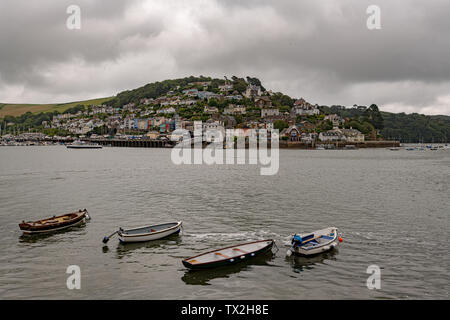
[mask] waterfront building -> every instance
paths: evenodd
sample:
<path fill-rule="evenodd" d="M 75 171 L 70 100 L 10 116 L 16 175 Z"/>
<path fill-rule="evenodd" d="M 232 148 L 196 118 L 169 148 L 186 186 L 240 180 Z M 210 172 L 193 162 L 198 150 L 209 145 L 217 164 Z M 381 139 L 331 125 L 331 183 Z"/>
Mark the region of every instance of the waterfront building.
<path fill-rule="evenodd" d="M 280 134 L 280 137 L 287 137 L 289 141 L 300 141 L 301 139 L 301 134 L 302 134 L 300 130 L 297 126 L 293 125 L 292 125 L 287 128 L 283 129 Z"/>

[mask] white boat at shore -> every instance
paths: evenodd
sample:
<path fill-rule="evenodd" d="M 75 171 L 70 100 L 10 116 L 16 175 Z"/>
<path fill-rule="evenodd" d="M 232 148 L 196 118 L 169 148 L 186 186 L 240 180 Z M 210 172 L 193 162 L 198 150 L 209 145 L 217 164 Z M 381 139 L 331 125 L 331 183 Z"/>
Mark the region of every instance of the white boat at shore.
<path fill-rule="evenodd" d="M 124 243 L 139 242 L 143 242 L 161 239 L 180 232 L 182 228 L 182 221 L 177 221 L 179 222 L 168 223 L 156 225 L 152 225 L 129 229 L 120 228 L 108 237 L 104 237 L 103 241 L 104 243 L 108 242 L 109 238 L 118 233 L 118 235 L 120 242 Z"/>
<path fill-rule="evenodd" d="M 103 146 L 99 144 L 87 143 L 83 141 L 74 141 L 73 143 L 69 144 L 66 146 L 67 148 L 76 149 L 101 149 L 102 147 Z"/>
<path fill-rule="evenodd" d="M 324 229 L 318 230 L 311 233 L 298 234 L 294 234 L 291 240 L 292 245 L 287 254 L 288 256 L 293 253 L 305 256 L 313 255 L 325 252 L 337 247 L 340 242 L 342 242 L 342 238 L 338 236 L 338 231 L 336 227 L 329 227 Z"/>

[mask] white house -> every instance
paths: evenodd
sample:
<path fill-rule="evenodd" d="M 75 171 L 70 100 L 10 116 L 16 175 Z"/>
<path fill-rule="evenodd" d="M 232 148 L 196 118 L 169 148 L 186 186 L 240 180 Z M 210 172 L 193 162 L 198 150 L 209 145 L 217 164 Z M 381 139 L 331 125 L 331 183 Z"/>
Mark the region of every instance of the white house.
<path fill-rule="evenodd" d="M 343 129 L 341 130 L 345 136 L 346 137 L 346 141 L 351 142 L 364 142 L 365 140 L 365 136 L 359 130 L 350 128 L 351 129 Z"/>
<path fill-rule="evenodd" d="M 320 114 L 320 111 L 317 104 L 313 105 L 309 103 L 302 98 L 295 101 L 294 104 L 293 110 L 295 115 L 316 115 Z"/>
<path fill-rule="evenodd" d="M 219 111 L 217 107 L 209 106 L 208 105 L 204 107 L 204 113 L 211 114 L 218 113 Z"/>
<path fill-rule="evenodd" d="M 279 114 L 279 109 L 275 108 L 263 108 L 265 109 L 261 109 L 261 116 L 262 118 L 272 116 L 278 116 Z"/>
<path fill-rule="evenodd" d="M 231 104 L 226 107 L 225 108 L 223 113 L 228 115 L 245 114 L 246 114 L 246 107 L 242 105 L 237 105 Z"/>
<path fill-rule="evenodd" d="M 158 110 L 157 113 L 160 114 L 158 113 L 169 114 L 174 113 L 176 112 L 175 108 L 171 107 L 166 107 L 168 108 L 163 108 Z"/>
<path fill-rule="evenodd" d="M 332 114 L 325 116 L 324 120 L 328 120 L 331 121 L 334 127 L 338 127 L 339 125 L 344 123 L 344 121 L 339 115 L 335 114 Z"/>
<path fill-rule="evenodd" d="M 232 90 L 233 89 L 233 85 L 228 83 L 223 84 L 225 85 L 219 85 L 218 87 L 221 92 L 227 92 Z"/>
<path fill-rule="evenodd" d="M 330 130 L 326 132 L 321 132 L 319 135 L 319 140 L 326 142 L 327 141 L 336 141 L 359 142 L 364 142 L 365 137 L 364 136 L 359 130 L 354 129 L 350 128 L 351 129 L 336 129 Z"/>
<path fill-rule="evenodd" d="M 248 98 L 260 96 L 262 92 L 261 93 L 261 88 L 260 86 L 252 85 L 248 85 L 248 86 L 244 94 L 244 96 Z"/>

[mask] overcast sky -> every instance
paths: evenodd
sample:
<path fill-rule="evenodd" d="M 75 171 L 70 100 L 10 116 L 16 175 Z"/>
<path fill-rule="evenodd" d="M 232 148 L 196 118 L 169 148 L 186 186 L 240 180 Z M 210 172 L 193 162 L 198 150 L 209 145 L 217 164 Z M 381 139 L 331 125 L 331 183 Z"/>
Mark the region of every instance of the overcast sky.
<path fill-rule="evenodd" d="M 193 75 L 258 77 L 266 88 L 319 104 L 364 105 L 375 103 L 383 110 L 395 112 L 416 112 L 428 114 L 450 114 L 450 1 L 446 0 L 242 0 L 103 0 L 0 0 L 0 102 L 19 103 L 46 103 L 65 102 L 114 95 L 121 91 L 138 87 L 150 82 Z M 66 27 L 67 6 L 77 4 L 81 9 L 81 30 L 71 30 Z M 378 5 L 381 9 L 381 30 L 369 30 L 365 24 L 369 15 L 365 12 L 369 5 Z"/>

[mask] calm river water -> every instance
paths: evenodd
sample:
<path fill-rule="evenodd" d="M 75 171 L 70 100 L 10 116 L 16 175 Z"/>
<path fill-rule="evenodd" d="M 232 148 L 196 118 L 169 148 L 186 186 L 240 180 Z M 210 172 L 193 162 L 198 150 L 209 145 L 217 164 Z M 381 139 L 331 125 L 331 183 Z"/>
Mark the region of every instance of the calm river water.
<path fill-rule="evenodd" d="M 70 150 L 62 146 L 44 147 L 0 147 L 0 298 L 5 299 L 338 299 L 409 299 L 424 298 L 449 299 L 449 276 L 450 150 L 430 151 L 391 151 L 386 149 L 327 151 L 280 150 L 280 169 L 276 176 L 261 176 L 258 165 L 173 165 L 170 159 L 171 149 L 105 148 L 101 150 Z M 247 241 L 267 238 L 274 238 L 280 251 L 257 258 L 248 264 L 201 272 L 189 272 L 182 266 L 181 259 L 209 250 Z M 285 257 L 290 233 L 314 230 L 335 225 L 342 233 L 344 241 L 337 251 L 313 258 Z M 184 221 L 184 234 L 164 240 L 141 244 L 120 245 L 117 238 L 112 238 L 105 247 L 101 240 L 120 226 L 127 227 L 177 220 Z M 93 219 L 81 227 L 43 237 L 22 237 L 18 227 L 20 221 L 37 219 L 87 208 Z M 78 265 L 81 269 L 81 290 L 69 290 L 66 285 L 68 265 Z M 369 290 L 366 285 L 368 265 L 378 265 L 381 269 L 381 290 Z"/>

